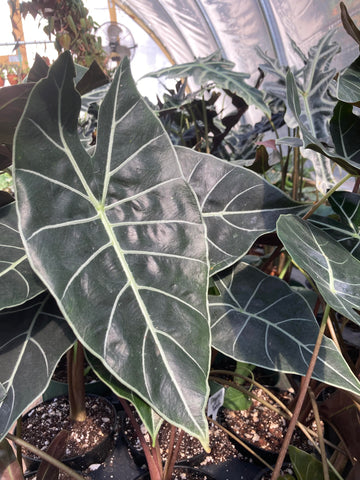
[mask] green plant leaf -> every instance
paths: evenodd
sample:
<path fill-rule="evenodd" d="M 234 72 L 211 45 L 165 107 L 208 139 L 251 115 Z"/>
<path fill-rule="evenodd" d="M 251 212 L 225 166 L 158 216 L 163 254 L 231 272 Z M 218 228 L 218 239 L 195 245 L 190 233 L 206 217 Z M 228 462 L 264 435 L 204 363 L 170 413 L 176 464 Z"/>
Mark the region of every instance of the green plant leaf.
<path fill-rule="evenodd" d="M 80 107 L 80 98 L 73 84 L 74 68 L 70 55 L 66 51 L 53 65 L 47 78 L 34 88 L 17 131 L 15 146 L 15 178 L 21 233 L 32 266 L 56 299 L 65 317 L 84 346 L 102 361 L 108 370 L 167 420 L 184 429 L 206 443 L 208 429 L 205 412 L 208 390 L 207 380 L 210 350 L 210 336 L 207 306 L 208 264 L 204 226 L 195 196 L 183 178 L 177 156 L 160 122 L 137 92 L 130 72 L 129 61 L 124 59 L 99 110 L 96 152 L 91 157 L 82 147 L 77 132 L 77 120 Z"/>
<path fill-rule="evenodd" d="M 305 211 L 307 207 L 291 200 L 280 190 L 269 183 L 260 176 L 248 169 L 220 159 L 214 156 L 193 151 L 183 147 L 176 147 L 177 152 L 185 177 L 197 195 L 207 229 L 211 274 L 218 272 L 231 265 L 244 256 L 257 238 L 276 229 L 276 221 L 281 213 L 299 213 Z"/>
<path fill-rule="evenodd" d="M 288 79 L 290 75 L 293 80 L 293 90 L 290 95 L 296 95 L 298 111 L 296 115 L 291 105 L 285 117 L 286 123 L 293 129 L 299 124 L 303 133 L 304 129 L 320 141 L 329 142 L 328 119 L 335 104 L 333 91 L 335 87 L 334 77 L 335 69 L 330 68 L 331 61 L 340 50 L 339 44 L 332 42 L 333 32 L 329 31 L 318 43 L 310 49 L 307 58 L 292 41 L 293 50 L 301 59 L 304 65 L 293 73 L 287 66 L 282 66 L 258 49 L 259 54 L 266 62 L 260 66 L 263 70 L 271 74 L 275 81 L 267 82 L 263 85 L 264 90 L 290 105 Z M 313 163 L 318 187 L 321 191 L 326 191 L 328 185 L 334 183 L 330 160 L 309 150 L 305 150 L 301 153 Z M 301 125 L 298 123 L 301 116 Z"/>
<path fill-rule="evenodd" d="M 294 471 L 296 475 L 296 480 L 323 480 L 324 478 L 322 463 L 315 456 L 310 454 L 291 445 L 290 445 L 288 449 L 289 454 Z M 338 478 L 330 469 L 329 474 L 330 480 L 334 480 Z"/>
<path fill-rule="evenodd" d="M 360 262 L 338 242 L 325 232 L 310 223 L 291 215 L 286 215 L 279 218 L 277 225 L 278 234 L 285 247 L 297 265 L 306 272 L 312 278 L 325 301 L 336 311 L 360 325 L 360 316 L 357 312 L 360 308 Z"/>
<path fill-rule="evenodd" d="M 296 119 L 302 133 L 304 147 L 309 148 L 329 158 L 337 163 L 350 173 L 358 175 L 360 163 L 359 160 L 359 151 L 357 137 L 358 117 L 348 112 L 352 107 L 339 101 L 334 110 L 334 116 L 331 120 L 331 131 L 335 145 L 335 150 L 324 146 L 320 140 L 316 138 L 303 122 L 301 118 L 301 110 L 299 96 L 295 82 L 294 77 L 289 70 L 286 78 L 287 84 L 287 99 L 289 107 L 292 111 Z M 284 138 L 281 143 L 285 143 Z"/>
<path fill-rule="evenodd" d="M 338 219 L 331 218 L 314 215 L 308 220 L 317 227 L 323 230 L 333 237 L 336 241 L 346 248 L 354 257 L 360 260 L 360 195 L 358 194 L 346 191 L 337 191 L 330 196 L 329 201 Z"/>
<path fill-rule="evenodd" d="M 22 469 L 16 457 L 13 449 L 9 442 L 4 438 L 0 443 L 0 478 L 3 480 L 24 480 Z"/>
<path fill-rule="evenodd" d="M 360 101 L 360 57 L 358 57 L 352 64 L 339 75 L 337 87 L 337 98 L 343 102 L 350 103 L 356 103 Z"/>
<path fill-rule="evenodd" d="M 193 62 L 170 66 L 148 74 L 145 77 L 159 78 L 163 76 L 170 78 L 182 78 L 191 76 L 199 86 L 204 86 L 210 82 L 214 84 L 219 88 L 230 90 L 243 98 L 248 105 L 254 105 L 264 112 L 268 116 L 272 115 L 264 100 L 262 92 L 246 83 L 245 79 L 250 78 L 249 74 L 242 73 L 233 71 L 235 64 L 228 60 L 222 59 L 218 51 L 204 58 L 198 58 Z"/>
<path fill-rule="evenodd" d="M 47 294 L 43 294 L 14 309 L 1 310 L 0 315 L 0 323 L 2 327 L 0 331 L 0 358 L 1 362 L 0 375 L 0 381 L 6 392 L 6 396 L 0 404 L 0 440 L 4 437 L 12 425 L 28 406 L 40 395 L 44 392 L 59 360 L 62 356 L 71 346 L 75 339 L 71 330 L 59 311 L 53 299 Z"/>
<path fill-rule="evenodd" d="M 238 361 L 249 363 L 272 370 L 305 375 L 307 371 L 319 329 L 317 322 L 308 304 L 302 296 L 292 291 L 286 283 L 276 277 L 269 276 L 259 270 L 244 263 L 240 263 L 236 267 L 213 277 L 222 297 L 209 297 L 209 302 L 213 347 Z M 325 337 L 323 341 L 313 375 L 317 380 L 360 394 L 360 383 L 351 371 L 332 341 Z"/>
<path fill-rule="evenodd" d="M 0 300 L 0 309 L 13 307 L 21 304 L 44 291 L 45 287 L 33 270 L 30 265 L 22 242 L 18 228 L 18 219 L 16 211 L 15 203 L 11 203 L 0 208 L 0 236 L 1 240 L 0 249 L 0 289 L 1 293 Z"/>
<path fill-rule="evenodd" d="M 86 357 L 91 367 L 99 378 L 118 396 L 127 400 L 133 404 L 137 411 L 139 416 L 141 419 L 154 443 L 163 420 L 154 410 L 135 393 L 122 384 L 106 369 L 99 359 L 87 352 L 86 353 Z"/>
<path fill-rule="evenodd" d="M 35 84 L 33 83 L 23 83 L 18 85 L 3 87 L 0 90 L 0 144 L 6 144 L 10 145 L 13 143 L 13 139 L 16 127 L 21 116 L 30 92 Z"/>

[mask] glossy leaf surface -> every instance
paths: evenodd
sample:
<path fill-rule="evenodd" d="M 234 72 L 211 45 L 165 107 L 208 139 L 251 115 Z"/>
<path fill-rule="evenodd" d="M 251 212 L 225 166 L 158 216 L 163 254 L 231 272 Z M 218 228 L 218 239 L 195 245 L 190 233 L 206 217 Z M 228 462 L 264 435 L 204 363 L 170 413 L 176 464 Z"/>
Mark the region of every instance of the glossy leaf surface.
<path fill-rule="evenodd" d="M 231 265 L 244 256 L 257 238 L 276 229 L 276 221 L 281 213 L 298 213 L 305 210 L 305 206 L 291 200 L 280 190 L 269 183 L 260 176 L 248 169 L 220 159 L 214 156 L 193 151 L 183 147 L 176 147 L 177 152 L 185 177 L 196 193 L 207 228 L 211 275 Z"/>
<path fill-rule="evenodd" d="M 207 304 L 208 264 L 204 227 L 195 196 L 183 178 L 176 154 L 161 124 L 137 92 L 130 71 L 127 58 L 120 66 L 99 111 L 96 152 L 91 156 L 82 148 L 77 132 L 77 120 L 80 107 L 80 98 L 73 85 L 74 69 L 70 55 L 64 53 L 49 71 L 49 76 L 35 87 L 17 131 L 15 150 L 15 176 L 22 236 L 33 267 L 57 300 L 64 315 L 85 347 L 102 360 L 111 373 L 167 419 L 206 442 L 207 424 L 204 412 L 208 391 L 207 379 L 210 347 Z"/>
<path fill-rule="evenodd" d="M 0 289 L 1 293 L 0 300 L 0 309 L 13 307 L 21 304 L 37 295 L 46 289 L 45 287 L 33 270 L 30 265 L 22 242 L 18 228 L 18 219 L 14 202 L 0 208 L 0 236 L 1 240 L 0 247 Z"/>
<path fill-rule="evenodd" d="M 360 57 L 358 57 L 348 68 L 339 75 L 337 89 L 337 95 L 338 99 L 344 102 L 349 103 L 355 103 L 360 101 Z"/>
<path fill-rule="evenodd" d="M 205 58 L 198 58 L 193 62 L 170 66 L 146 75 L 146 77 L 153 77 L 157 78 L 165 76 L 168 78 L 182 78 L 191 76 L 199 86 L 205 86 L 210 82 L 223 89 L 227 89 L 243 98 L 248 105 L 254 105 L 268 115 L 270 115 L 270 111 L 264 100 L 262 92 L 248 84 L 244 81 L 251 75 L 233 71 L 235 64 L 228 60 L 222 59 L 219 53 L 214 53 Z"/>
<path fill-rule="evenodd" d="M 349 251 L 354 257 L 360 260 L 360 195 L 346 191 L 337 191 L 328 199 L 334 211 L 338 215 L 338 219 L 323 217 L 314 215 L 308 220 L 313 224 L 326 232 Z"/>
<path fill-rule="evenodd" d="M 52 298 L 47 294 L 43 294 L 16 308 L 3 310 L 0 313 L 0 361 L 1 365 L 0 372 L 0 381 L 6 392 L 6 396 L 0 404 L 0 440 L 4 436 L 12 425 L 27 407 L 46 389 L 56 365 L 61 357 L 71 346 L 75 339 L 71 329 L 65 321 Z"/>
<path fill-rule="evenodd" d="M 310 223 L 290 215 L 280 217 L 277 227 L 279 237 L 296 264 L 310 275 L 324 299 L 333 309 L 360 325 L 360 316 L 357 312 L 360 308 L 360 262 L 338 242 L 325 232 Z"/>
<path fill-rule="evenodd" d="M 300 294 L 293 292 L 287 284 L 276 277 L 268 276 L 259 270 L 244 263 L 240 263 L 236 267 L 213 277 L 221 296 L 209 296 L 212 336 L 212 343 L 215 348 L 238 361 L 251 363 L 268 369 L 305 375 L 316 341 L 319 329 L 315 318 L 308 304 Z M 360 383 L 353 374 L 331 340 L 324 338 L 315 367 L 313 377 L 330 385 L 334 385 L 358 393 L 360 392 Z"/>

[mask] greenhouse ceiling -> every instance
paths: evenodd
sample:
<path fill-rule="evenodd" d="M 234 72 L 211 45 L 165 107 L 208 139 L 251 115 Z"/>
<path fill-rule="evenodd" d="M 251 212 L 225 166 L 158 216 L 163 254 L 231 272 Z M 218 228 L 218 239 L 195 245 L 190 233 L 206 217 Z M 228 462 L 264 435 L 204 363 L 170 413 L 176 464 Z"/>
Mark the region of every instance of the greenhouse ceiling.
<path fill-rule="evenodd" d="M 333 62 L 339 69 L 348 64 L 358 56 L 358 46 L 342 27 L 340 15 L 340 1 L 334 0 L 191 0 L 111 0 L 141 25 L 161 47 L 172 63 L 182 63 L 191 61 L 195 58 L 204 57 L 216 51 L 220 51 L 223 57 L 235 63 L 235 70 L 255 75 L 260 61 L 256 54 L 256 46 L 276 58 L 281 65 L 296 65 L 299 59 L 291 45 L 292 40 L 305 54 L 330 30 L 334 31 L 334 40 L 341 44 L 342 54 Z M 360 0 L 345 0 L 345 5 L 356 24 L 360 25 Z"/>

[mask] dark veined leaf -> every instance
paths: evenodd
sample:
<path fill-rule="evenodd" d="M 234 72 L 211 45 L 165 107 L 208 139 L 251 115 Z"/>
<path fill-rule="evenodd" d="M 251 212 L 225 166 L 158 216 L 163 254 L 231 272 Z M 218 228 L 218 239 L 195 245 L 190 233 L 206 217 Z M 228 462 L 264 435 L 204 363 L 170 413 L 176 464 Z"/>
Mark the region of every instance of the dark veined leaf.
<path fill-rule="evenodd" d="M 247 104 L 256 106 L 268 116 L 270 116 L 270 111 L 264 100 L 262 92 L 246 83 L 245 79 L 250 78 L 249 74 L 242 73 L 233 71 L 235 64 L 228 60 L 223 59 L 218 52 L 216 52 L 204 58 L 198 58 L 193 62 L 167 67 L 152 73 L 146 75 L 146 77 L 152 77 L 157 78 L 165 76 L 169 78 L 182 78 L 191 76 L 199 86 L 204 86 L 210 82 L 220 88 L 228 90 L 235 93 L 244 99 Z"/>
<path fill-rule="evenodd" d="M 320 480 L 324 478 L 322 462 L 313 455 L 291 445 L 290 445 L 288 450 L 291 461 L 292 466 L 298 480 Z M 335 473 L 330 470 L 329 473 L 329 479 L 332 480 L 339 478 Z"/>
<path fill-rule="evenodd" d="M 43 294 L 14 309 L 8 309 L 0 311 L 0 381 L 6 392 L 6 396 L 0 404 L 0 440 L 4 437 L 12 425 L 32 402 L 45 391 L 57 364 L 62 355 L 70 348 L 75 339 L 74 335 L 58 309 L 54 300 L 47 294 Z"/>
<path fill-rule="evenodd" d="M 286 215 L 279 218 L 277 225 L 278 234 L 285 247 L 297 265 L 311 277 L 326 302 L 336 311 L 360 325 L 360 314 L 356 311 L 360 310 L 360 262 L 338 242 L 325 232 L 310 223 L 291 215 Z"/>
<path fill-rule="evenodd" d="M 272 370 L 306 375 L 319 330 L 316 320 L 308 304 L 300 294 L 296 293 L 283 281 L 275 277 L 269 276 L 259 270 L 244 263 L 213 277 L 222 297 L 209 297 L 209 302 L 213 347 L 238 361 L 251 363 Z M 332 385 L 360 394 L 360 383 L 351 371 L 331 339 L 324 338 L 312 377 Z"/>
<path fill-rule="evenodd" d="M 129 401 L 136 409 L 147 431 L 153 440 L 154 442 L 163 421 L 161 417 L 146 403 L 137 395 L 118 381 L 104 366 L 100 360 L 87 352 L 86 356 L 89 363 L 96 374 L 116 395 Z"/>
<path fill-rule="evenodd" d="M 70 54 L 66 51 L 53 65 L 47 78 L 34 87 L 17 132 L 15 146 L 15 180 L 22 237 L 33 268 L 57 300 L 62 312 L 85 347 L 102 360 L 107 369 L 121 382 L 136 393 L 166 419 L 186 430 L 206 444 L 208 433 L 205 409 L 208 393 L 207 375 L 209 366 L 210 340 L 207 305 L 208 265 L 204 227 L 195 196 L 183 178 L 176 154 L 160 122 L 137 92 L 127 58 L 120 66 L 99 111 L 96 151 L 92 157 L 82 147 L 76 130 L 81 98 L 74 88 L 74 68 Z"/>
<path fill-rule="evenodd" d="M 359 170 L 359 157 L 357 141 L 356 130 L 358 123 L 358 117 L 348 112 L 352 107 L 341 102 L 336 105 L 334 112 L 334 116 L 331 121 L 331 129 L 335 146 L 335 150 L 324 147 L 320 140 L 314 136 L 301 120 L 301 111 L 299 97 L 294 78 L 291 72 L 289 71 L 286 78 L 287 82 L 287 100 L 290 108 L 296 118 L 302 134 L 304 147 L 309 148 L 329 158 L 337 163 L 349 172 L 357 175 Z"/>
<path fill-rule="evenodd" d="M 0 478 L 3 480 L 23 480 L 24 478 L 22 470 L 18 461 L 17 460 L 14 450 L 10 444 L 5 438 L 0 443 Z"/>
<path fill-rule="evenodd" d="M 276 229 L 276 221 L 281 213 L 297 213 L 304 212 L 307 207 L 291 200 L 280 190 L 269 183 L 260 176 L 248 169 L 220 159 L 214 156 L 193 151 L 183 147 L 176 147 L 177 152 L 185 177 L 196 193 L 207 229 L 211 275 L 231 265 L 244 256 L 257 238 Z"/>
<path fill-rule="evenodd" d="M 360 102 L 360 57 L 358 57 L 352 64 L 339 75 L 337 87 L 337 98 L 343 102 L 350 103 L 355 103 Z"/>
<path fill-rule="evenodd" d="M 1 240 L 0 247 L 0 289 L 1 293 L 0 300 L 0 309 L 13 307 L 21 304 L 44 291 L 45 287 L 33 270 L 30 265 L 22 242 L 18 228 L 18 219 L 14 202 L 0 208 L 0 236 Z"/>
<path fill-rule="evenodd" d="M 309 220 L 311 223 L 325 231 L 344 247 L 356 258 L 360 261 L 360 234 L 359 230 L 360 222 L 360 195 L 346 191 L 337 191 L 330 196 L 329 201 L 334 211 L 334 218 L 322 217 L 314 214 Z"/>
<path fill-rule="evenodd" d="M 291 94 L 297 97 L 298 110 L 297 115 L 291 106 L 287 111 L 285 118 L 286 123 L 292 128 L 296 128 L 300 118 L 302 135 L 304 128 L 312 136 L 322 141 L 329 142 L 328 119 L 335 105 L 332 92 L 335 88 L 334 76 L 336 71 L 331 66 L 331 60 L 340 50 L 339 44 L 332 41 L 333 32 L 329 31 L 318 43 L 310 49 L 307 58 L 292 41 L 293 48 L 304 64 L 301 68 L 294 72 L 284 66 L 278 65 L 276 61 L 259 51 L 260 56 L 267 62 L 260 67 L 275 77 L 275 81 L 265 83 L 263 87 L 266 91 L 280 98 L 289 105 L 289 93 L 288 78 L 291 74 L 293 81 Z M 318 187 L 321 191 L 326 191 L 328 185 L 334 182 L 331 167 L 329 160 L 309 150 L 304 150 L 303 155 L 313 163 Z"/>

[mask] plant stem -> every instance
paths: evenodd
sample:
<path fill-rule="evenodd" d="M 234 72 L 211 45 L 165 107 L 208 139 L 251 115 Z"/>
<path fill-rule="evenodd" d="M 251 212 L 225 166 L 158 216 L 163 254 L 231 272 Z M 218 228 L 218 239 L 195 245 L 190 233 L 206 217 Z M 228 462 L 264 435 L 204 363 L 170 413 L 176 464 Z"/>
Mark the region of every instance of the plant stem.
<path fill-rule="evenodd" d="M 303 221 L 309 218 L 321 205 L 325 203 L 332 194 L 344 183 L 348 180 L 354 176 L 352 174 L 348 174 L 342 179 L 333 187 L 315 204 L 312 207 L 303 217 Z"/>
<path fill-rule="evenodd" d="M 303 379 L 297 403 L 296 405 L 281 448 L 274 470 L 272 474 L 271 480 L 276 480 L 280 474 L 280 470 L 285 458 L 298 418 L 300 413 L 314 369 L 322 342 L 330 310 L 330 306 L 326 305 L 314 349 L 306 375 Z"/>
<path fill-rule="evenodd" d="M 324 439 L 321 427 L 321 421 L 318 408 L 315 397 L 314 392 L 309 387 L 308 392 L 311 402 L 318 431 L 318 437 L 321 454 L 322 465 L 323 467 L 324 480 L 330 480 L 326 454 L 325 447 Z"/>
<path fill-rule="evenodd" d="M 84 362 L 84 349 L 80 342 L 77 341 L 71 349 L 67 353 L 67 371 L 69 395 L 70 413 L 70 418 L 75 421 L 83 421 L 86 419 L 85 396 Z"/>
<path fill-rule="evenodd" d="M 69 467 L 45 452 L 35 447 L 24 440 L 13 435 L 9 433 L 6 436 L 7 439 L 24 448 L 30 451 L 42 459 L 53 465 L 66 473 L 76 480 L 83 480 L 85 478 L 75 472 Z"/>
<path fill-rule="evenodd" d="M 174 467 L 180 448 L 183 437 L 185 432 L 176 428 L 172 425 L 167 457 L 166 463 L 164 469 L 164 480 L 170 480 L 173 472 Z M 176 430 L 180 431 L 178 437 L 175 443 Z M 174 449 L 174 444 L 176 445 Z"/>

